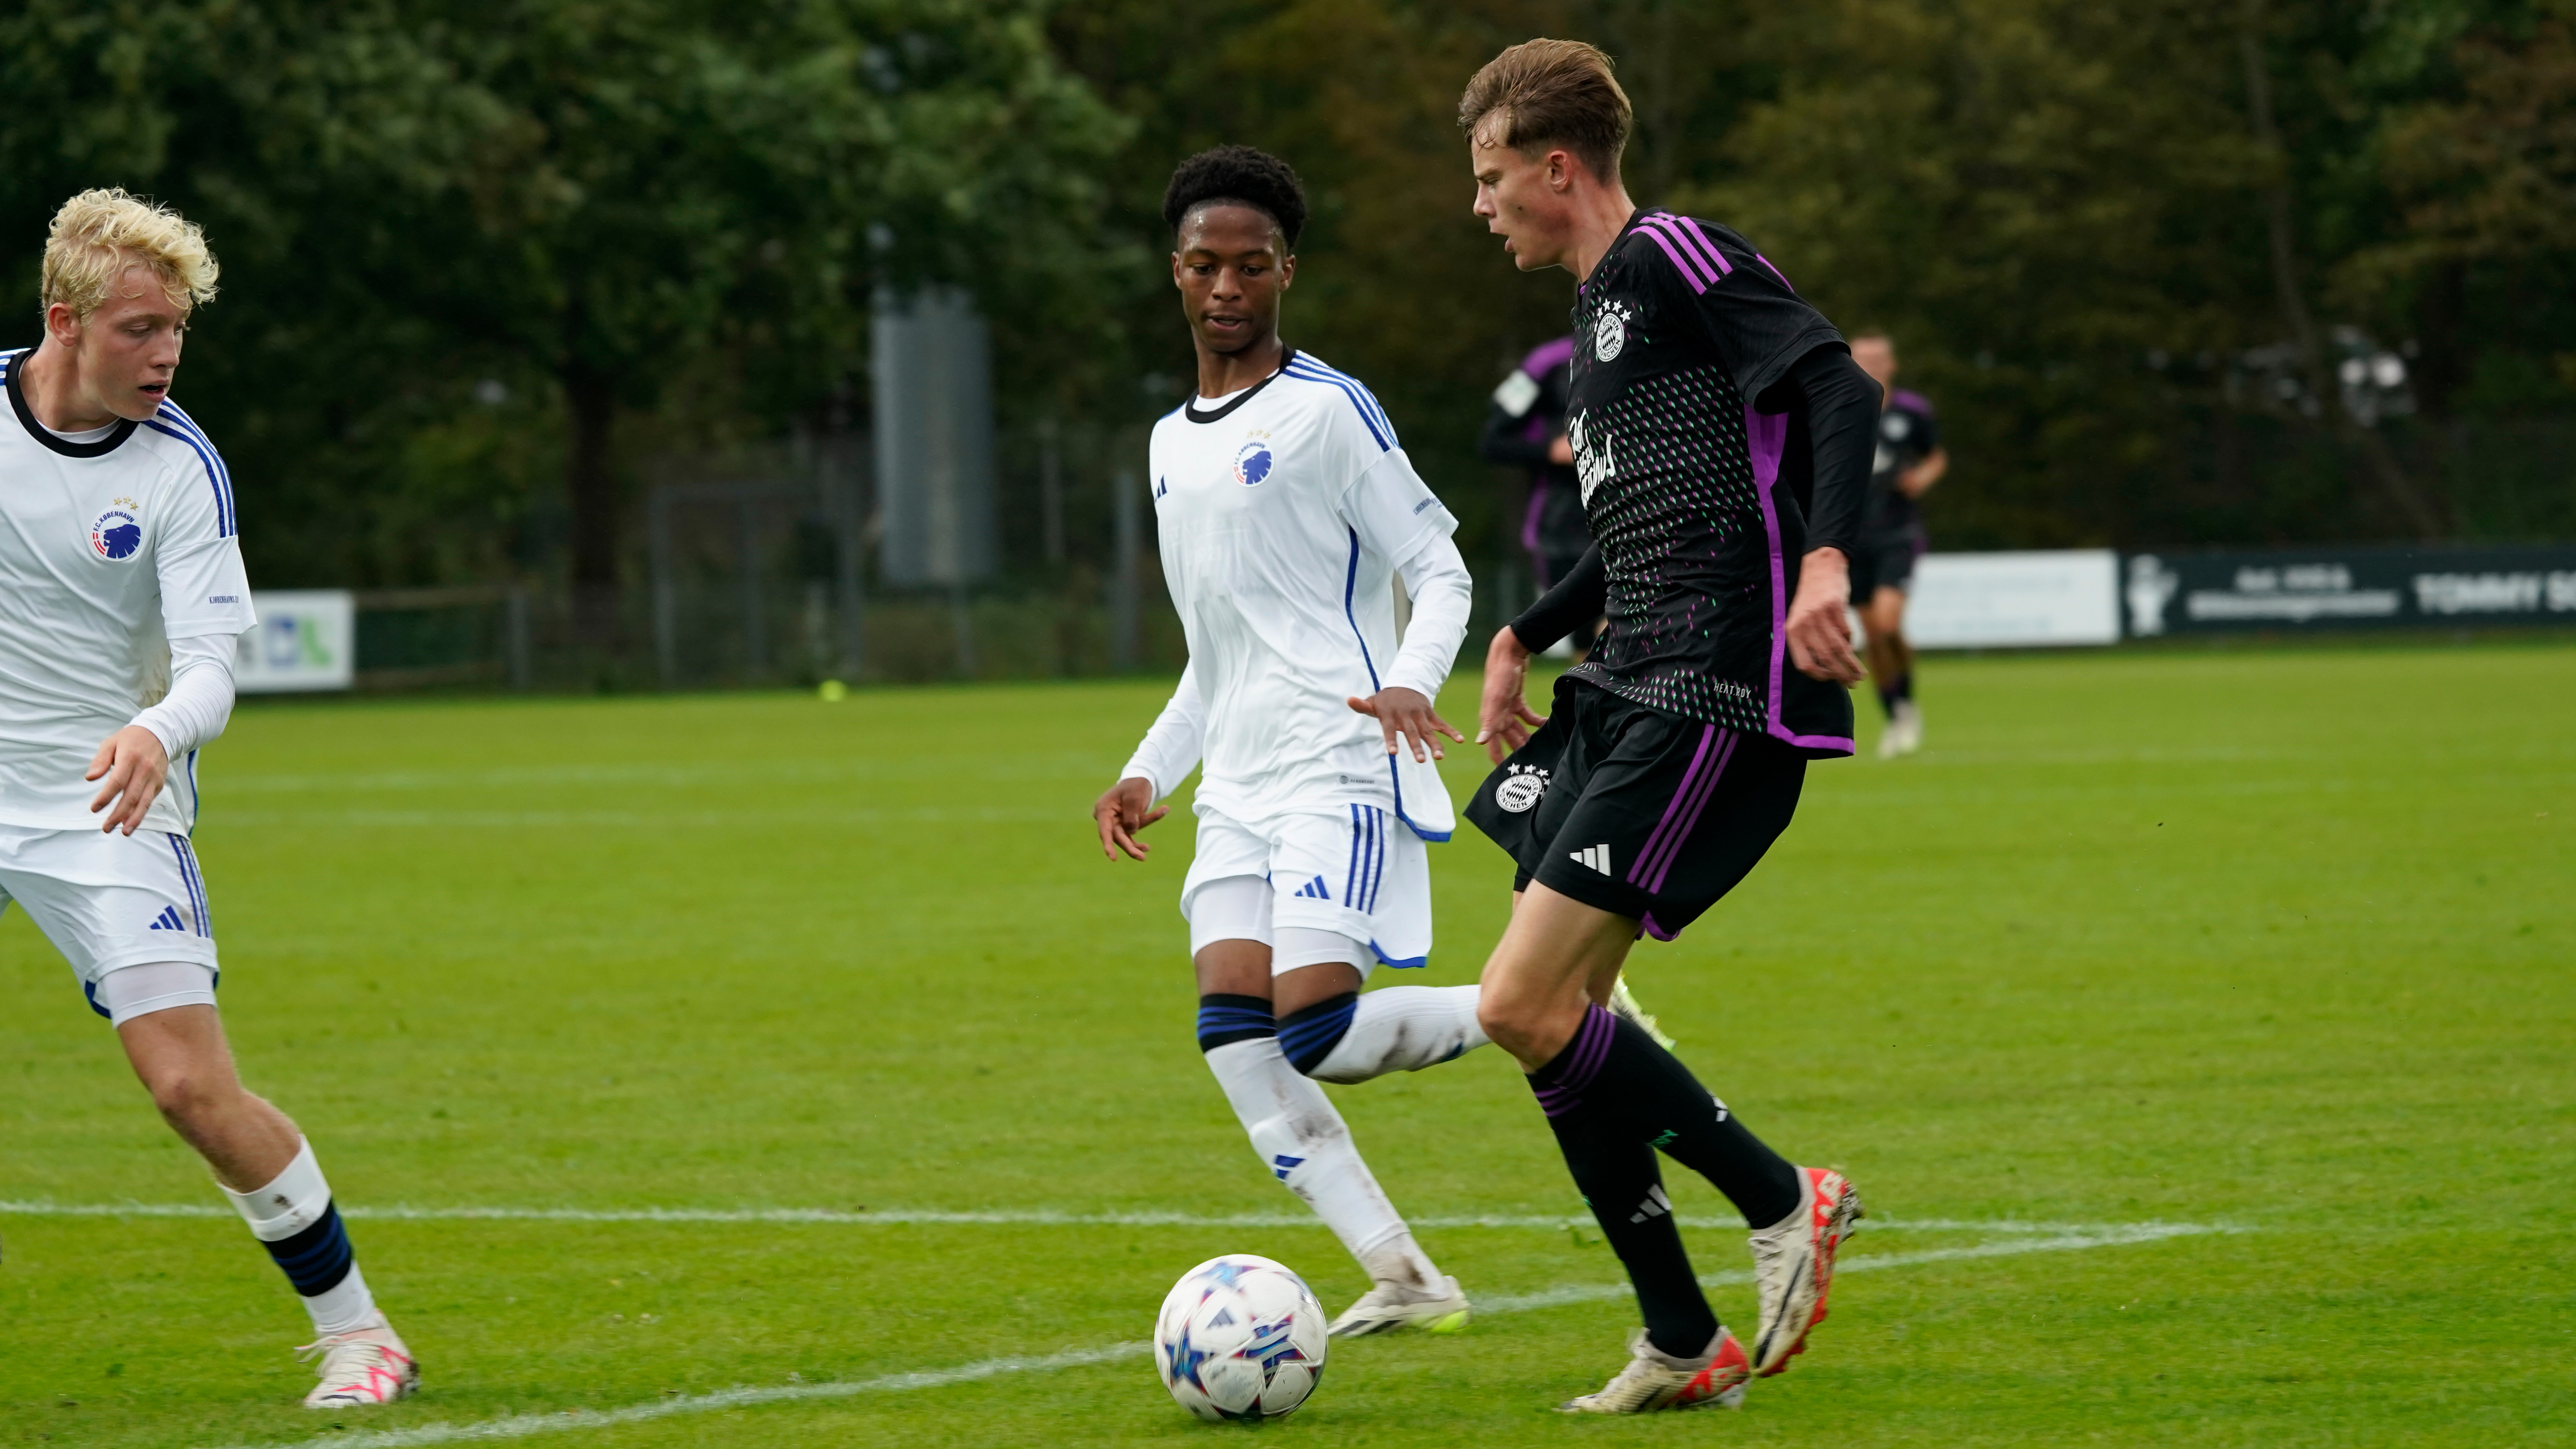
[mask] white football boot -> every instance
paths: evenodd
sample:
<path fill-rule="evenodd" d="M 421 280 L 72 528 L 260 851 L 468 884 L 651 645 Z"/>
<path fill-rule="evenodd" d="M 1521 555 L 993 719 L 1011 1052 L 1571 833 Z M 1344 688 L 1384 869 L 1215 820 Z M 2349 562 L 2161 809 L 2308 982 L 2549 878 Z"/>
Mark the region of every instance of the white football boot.
<path fill-rule="evenodd" d="M 1917 752 L 1921 748 L 1924 732 L 1920 712 L 1913 700 L 1907 699 L 1898 702 L 1880 738 L 1877 751 L 1880 758 L 1891 759 Z"/>
<path fill-rule="evenodd" d="M 386 1404 L 412 1395 L 418 1388 L 420 1370 L 399 1336 L 388 1326 L 327 1336 L 296 1350 L 300 1358 L 309 1362 L 318 1357 L 319 1384 L 302 1400 L 307 1408 L 328 1409 Z"/>
<path fill-rule="evenodd" d="M 1750 1375 L 1748 1358 L 1739 1341 L 1722 1326 L 1708 1352 L 1695 1359 L 1675 1359 L 1653 1348 L 1643 1327 L 1634 1331 L 1629 1342 L 1631 1360 L 1602 1390 L 1567 1401 L 1558 1411 L 1568 1413 L 1632 1414 L 1713 1406 L 1727 1408 L 1741 1407 Z"/>
<path fill-rule="evenodd" d="M 1469 1322 L 1470 1306 L 1454 1276 L 1443 1276 L 1434 1289 L 1426 1290 L 1383 1279 L 1330 1323 L 1328 1333 L 1335 1337 L 1356 1337 L 1413 1328 L 1440 1334 L 1461 1331 Z"/>
<path fill-rule="evenodd" d="M 1760 1314 L 1753 1359 L 1755 1376 L 1771 1376 L 1784 1370 L 1790 1357 L 1804 1351 L 1808 1332 L 1827 1317 L 1827 1299 L 1837 1251 L 1865 1214 L 1855 1189 L 1840 1172 L 1821 1168 L 1799 1168 L 1802 1192 L 1800 1207 L 1781 1223 L 1750 1234 Z"/>
<path fill-rule="evenodd" d="M 1676 1047 L 1676 1039 L 1660 1030 L 1656 1016 L 1645 1011 L 1630 989 L 1622 972 L 1615 982 L 1606 1007 L 1615 1015 L 1631 1021 L 1643 1030 L 1662 1047 L 1669 1051 Z"/>

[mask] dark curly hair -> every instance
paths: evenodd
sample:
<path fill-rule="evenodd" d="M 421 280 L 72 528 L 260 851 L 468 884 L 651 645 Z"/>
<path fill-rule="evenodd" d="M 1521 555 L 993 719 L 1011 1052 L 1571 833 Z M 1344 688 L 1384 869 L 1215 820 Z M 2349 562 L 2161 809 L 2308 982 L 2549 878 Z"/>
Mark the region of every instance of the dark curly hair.
<path fill-rule="evenodd" d="M 1292 252 L 1308 216 L 1307 201 L 1298 175 L 1283 160 L 1252 147 L 1228 144 L 1205 151 L 1184 160 L 1173 173 L 1164 198 L 1163 215 L 1174 234 L 1191 209 L 1212 202 L 1239 203 L 1266 213 L 1277 225 Z"/>

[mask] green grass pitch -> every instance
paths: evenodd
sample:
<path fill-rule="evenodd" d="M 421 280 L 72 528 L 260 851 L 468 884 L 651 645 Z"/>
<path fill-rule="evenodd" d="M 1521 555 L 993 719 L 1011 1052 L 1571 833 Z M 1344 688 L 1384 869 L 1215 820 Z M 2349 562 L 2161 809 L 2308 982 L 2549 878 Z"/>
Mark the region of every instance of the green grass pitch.
<path fill-rule="evenodd" d="M 172 1446 L 453 1442 L 461 1426 L 562 1446 L 1193 1445 L 1246 1431 L 1188 1420 L 1131 1352 L 1178 1272 L 1223 1250 L 1283 1258 L 1336 1307 L 1362 1287 L 1350 1262 L 1257 1165 L 1191 1045 L 1192 994 L 1174 897 L 1190 847 L 1185 815 L 1155 828 L 1149 864 L 1109 866 L 1091 842 L 1086 809 L 1161 701 L 1161 686 L 1129 682 L 780 697 L 251 705 L 207 757 L 201 845 L 225 958 L 225 1012 L 249 1080 L 303 1122 L 345 1206 L 366 1272 L 426 1364 L 420 1398 L 370 1415 L 302 1412 L 301 1316 L 283 1282 L 134 1088 L 108 1034 L 21 912 L 0 921 L 0 1445 Z M 1925 755 L 1818 765 L 1796 825 L 1742 890 L 1675 945 L 1641 947 L 1633 978 L 1708 1083 L 1793 1158 L 1849 1169 L 1875 1209 L 1810 1352 L 1736 1413 L 1574 1422 L 1549 1411 L 1615 1369 L 1633 1312 L 1606 1247 L 1560 1227 L 1426 1225 L 1419 1236 L 1490 1308 L 1465 1335 L 1338 1344 L 1317 1398 L 1263 1437 L 1337 1445 L 2576 1444 L 2576 648 L 2512 647 L 2138 653 L 1931 662 Z M 1519 1075 L 1491 1050 L 1433 1071 L 1335 1091 L 1381 1179 L 1418 1221 L 1580 1211 Z M 1417 980 L 1472 981 L 1505 915 L 1504 861 L 1470 830 L 1434 855 L 1442 945 Z M 1739 1275 L 1747 1258 L 1706 1185 L 1673 1176 L 1703 1271 Z M 705 1214 L 760 1209 L 1021 1214 L 1016 1222 L 708 1221 Z M 1277 1218 L 1269 1225 L 1103 1223 L 1118 1215 Z M 474 1208 L 583 1210 L 608 1220 L 458 1217 Z M 1711 1290 L 1731 1323 L 1751 1320 L 1739 1277 Z M 129 1202 L 199 1215 L 70 1214 Z"/>

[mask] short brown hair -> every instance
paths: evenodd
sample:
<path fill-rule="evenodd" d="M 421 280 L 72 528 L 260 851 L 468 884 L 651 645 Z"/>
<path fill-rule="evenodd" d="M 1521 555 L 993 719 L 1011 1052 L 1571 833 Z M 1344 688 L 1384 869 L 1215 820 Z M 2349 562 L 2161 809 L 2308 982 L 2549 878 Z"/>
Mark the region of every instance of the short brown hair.
<path fill-rule="evenodd" d="M 1631 103 L 1614 77 L 1612 59 L 1601 50 L 1584 42 L 1541 38 L 1508 48 L 1474 74 L 1460 101 L 1458 121 L 1471 138 L 1488 115 L 1503 113 L 1498 143 L 1530 155 L 1550 145 L 1561 146 L 1584 162 L 1604 183 L 1618 181 L 1620 158 L 1634 121 Z"/>

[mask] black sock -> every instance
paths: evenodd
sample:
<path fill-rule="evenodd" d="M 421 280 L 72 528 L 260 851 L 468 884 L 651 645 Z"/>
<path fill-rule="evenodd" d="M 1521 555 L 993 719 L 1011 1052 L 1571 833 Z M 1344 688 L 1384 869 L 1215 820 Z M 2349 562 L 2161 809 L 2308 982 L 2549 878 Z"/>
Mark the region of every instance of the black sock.
<path fill-rule="evenodd" d="M 1884 711 L 1892 718 L 1898 705 L 1911 698 L 1911 677 L 1909 671 L 1876 685 L 1876 690 Z"/>
<path fill-rule="evenodd" d="M 1654 1150 L 1610 1128 L 1579 1102 L 1561 1115 L 1551 1110 L 1549 1120 L 1575 1183 L 1630 1277 L 1650 1343 L 1658 1350 L 1677 1358 L 1693 1358 L 1704 1353 L 1719 1324 L 1696 1280 L 1662 1184 Z"/>
<path fill-rule="evenodd" d="M 1796 1167 L 1754 1137 L 1681 1063 L 1638 1026 L 1596 1005 L 1588 1007 L 1582 1024 L 1564 1052 L 1531 1078 L 1552 1117 L 1561 1105 L 1585 1105 L 1604 1127 L 1661 1150 L 1710 1181 L 1756 1229 L 1775 1224 L 1796 1211 L 1803 1197 Z"/>

